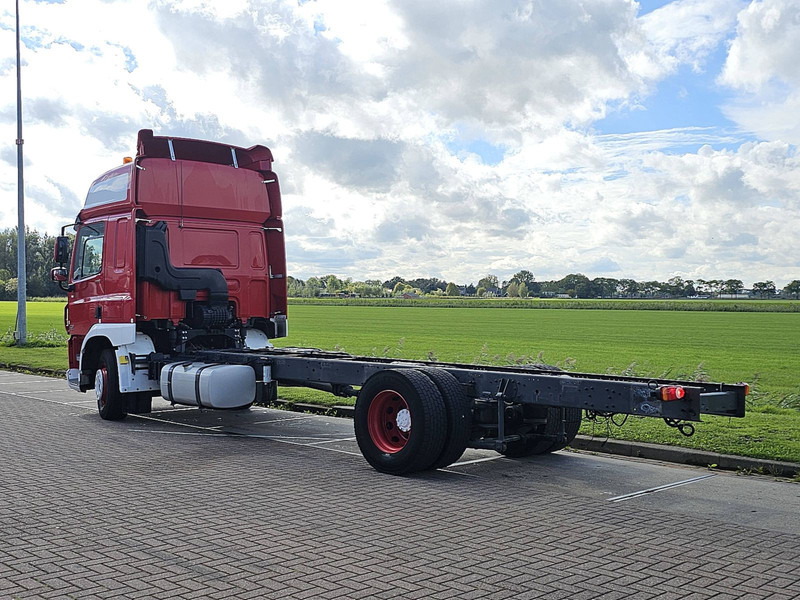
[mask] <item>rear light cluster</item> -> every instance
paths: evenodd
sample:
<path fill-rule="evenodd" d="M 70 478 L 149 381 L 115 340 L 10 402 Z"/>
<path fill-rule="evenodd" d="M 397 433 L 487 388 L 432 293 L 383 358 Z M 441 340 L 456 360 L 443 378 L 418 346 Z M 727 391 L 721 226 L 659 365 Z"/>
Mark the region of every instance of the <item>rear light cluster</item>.
<path fill-rule="evenodd" d="M 658 389 L 660 399 L 663 401 L 671 401 L 680 400 L 684 398 L 686 393 L 685 389 L 681 386 L 663 386 Z"/>

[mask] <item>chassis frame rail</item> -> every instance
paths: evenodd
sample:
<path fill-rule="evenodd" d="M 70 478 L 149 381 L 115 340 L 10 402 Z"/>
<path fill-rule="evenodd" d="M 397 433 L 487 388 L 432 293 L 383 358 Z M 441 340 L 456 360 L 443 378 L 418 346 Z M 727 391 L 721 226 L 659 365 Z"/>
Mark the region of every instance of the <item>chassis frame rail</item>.
<path fill-rule="evenodd" d="M 503 402 L 540 405 L 688 421 L 699 421 L 702 414 L 735 417 L 744 417 L 747 384 L 710 383 L 570 372 L 535 367 L 492 366 L 366 357 L 314 349 L 290 348 L 275 348 L 265 350 L 210 350 L 197 352 L 193 356 L 209 362 L 250 365 L 255 369 L 260 381 L 322 389 L 341 396 L 355 395 L 352 386 L 362 386 L 370 376 L 381 370 L 425 367 L 443 369 L 455 376 L 470 398 L 494 400 L 501 389 Z M 685 396 L 680 400 L 662 401 L 656 391 L 663 385 L 679 385 L 685 389 Z M 174 356 L 163 356 L 164 363 L 182 359 Z M 157 363 L 161 357 L 151 356 L 150 364 Z"/>

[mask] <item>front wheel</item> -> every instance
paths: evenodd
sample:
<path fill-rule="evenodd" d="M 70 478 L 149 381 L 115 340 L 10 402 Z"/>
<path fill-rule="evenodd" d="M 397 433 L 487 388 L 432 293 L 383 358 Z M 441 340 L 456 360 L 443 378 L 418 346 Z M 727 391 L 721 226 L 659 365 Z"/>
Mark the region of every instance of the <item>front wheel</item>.
<path fill-rule="evenodd" d="M 108 349 L 101 352 L 98 369 L 95 373 L 95 393 L 100 417 L 105 420 L 123 420 L 127 415 L 127 399 L 119 390 L 118 374 L 116 364 L 116 356 L 113 350 Z"/>
<path fill-rule="evenodd" d="M 354 423 L 356 438 L 360 449 L 367 462 L 379 471 L 391 474 L 402 474 L 430 469 L 442 453 L 447 433 L 447 417 L 443 398 L 433 381 L 423 374 L 413 369 L 379 371 L 371 376 L 360 390 L 355 406 Z"/>

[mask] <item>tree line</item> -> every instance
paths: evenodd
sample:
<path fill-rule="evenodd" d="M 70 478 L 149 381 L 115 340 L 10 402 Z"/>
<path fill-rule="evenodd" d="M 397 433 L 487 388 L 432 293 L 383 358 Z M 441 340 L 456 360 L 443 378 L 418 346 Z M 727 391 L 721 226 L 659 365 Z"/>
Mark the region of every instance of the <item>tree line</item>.
<path fill-rule="evenodd" d="M 56 284 L 50 280 L 49 272 L 53 265 L 53 252 L 55 237 L 27 228 L 25 238 L 27 282 L 27 297 L 44 297 L 66 295 Z M 16 300 L 18 283 L 17 254 L 17 227 L 0 230 L 0 300 Z"/>
<path fill-rule="evenodd" d="M 740 297 L 744 296 L 767 299 L 778 298 L 800 298 L 800 280 L 794 280 L 779 290 L 772 280 L 755 282 L 748 291 L 741 279 L 708 279 L 686 280 L 676 275 L 665 282 L 655 281 L 638 281 L 627 278 L 620 279 L 601 277 L 590 279 L 582 274 L 570 274 L 558 280 L 537 281 L 530 270 L 521 270 L 508 280 L 500 281 L 496 275 L 489 274 L 479 279 L 477 283 L 459 284 L 436 278 L 423 278 L 407 279 L 397 276 L 382 282 L 378 280 L 354 281 L 349 278 L 342 279 L 332 274 L 321 277 L 312 277 L 304 281 L 293 277 L 288 277 L 288 290 L 291 297 L 359 296 L 364 297 L 381 297 L 403 295 L 506 297 L 635 298 Z"/>
<path fill-rule="evenodd" d="M 716 297 L 728 295 L 739 295 L 745 292 L 743 281 L 738 279 L 685 280 L 677 275 L 664 282 L 600 277 L 590 279 L 582 274 L 570 274 L 558 280 L 537 281 L 530 270 L 521 270 L 508 280 L 502 281 L 495 275 L 489 274 L 479 279 L 477 284 L 449 282 L 435 277 L 407 279 L 399 276 L 383 281 L 375 279 L 356 281 L 331 274 L 304 280 L 292 277 L 287 278 L 288 294 L 292 297 L 348 296 L 377 297 L 401 295 L 466 296 L 488 297 L 495 296 L 521 297 L 634 298 Z M 55 237 L 29 228 L 26 233 L 27 292 L 29 297 L 61 296 L 65 294 L 57 285 L 50 281 L 49 272 L 53 265 L 52 259 Z M 0 300 L 16 300 L 17 286 L 17 228 L 0 229 Z M 800 280 L 794 280 L 779 290 L 773 281 L 767 280 L 753 283 L 748 293 L 752 297 L 768 299 L 778 297 L 800 299 Z"/>

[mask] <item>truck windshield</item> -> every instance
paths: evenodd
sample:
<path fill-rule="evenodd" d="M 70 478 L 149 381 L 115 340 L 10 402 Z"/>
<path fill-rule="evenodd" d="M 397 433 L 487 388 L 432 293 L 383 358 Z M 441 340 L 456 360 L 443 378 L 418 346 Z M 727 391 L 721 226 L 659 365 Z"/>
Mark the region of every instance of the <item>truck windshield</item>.
<path fill-rule="evenodd" d="M 75 245 L 75 259 L 73 275 L 73 281 L 85 278 L 96 274 L 100 272 L 102 267 L 102 261 L 104 230 L 105 222 L 100 222 L 82 226 L 78 233 Z"/>

